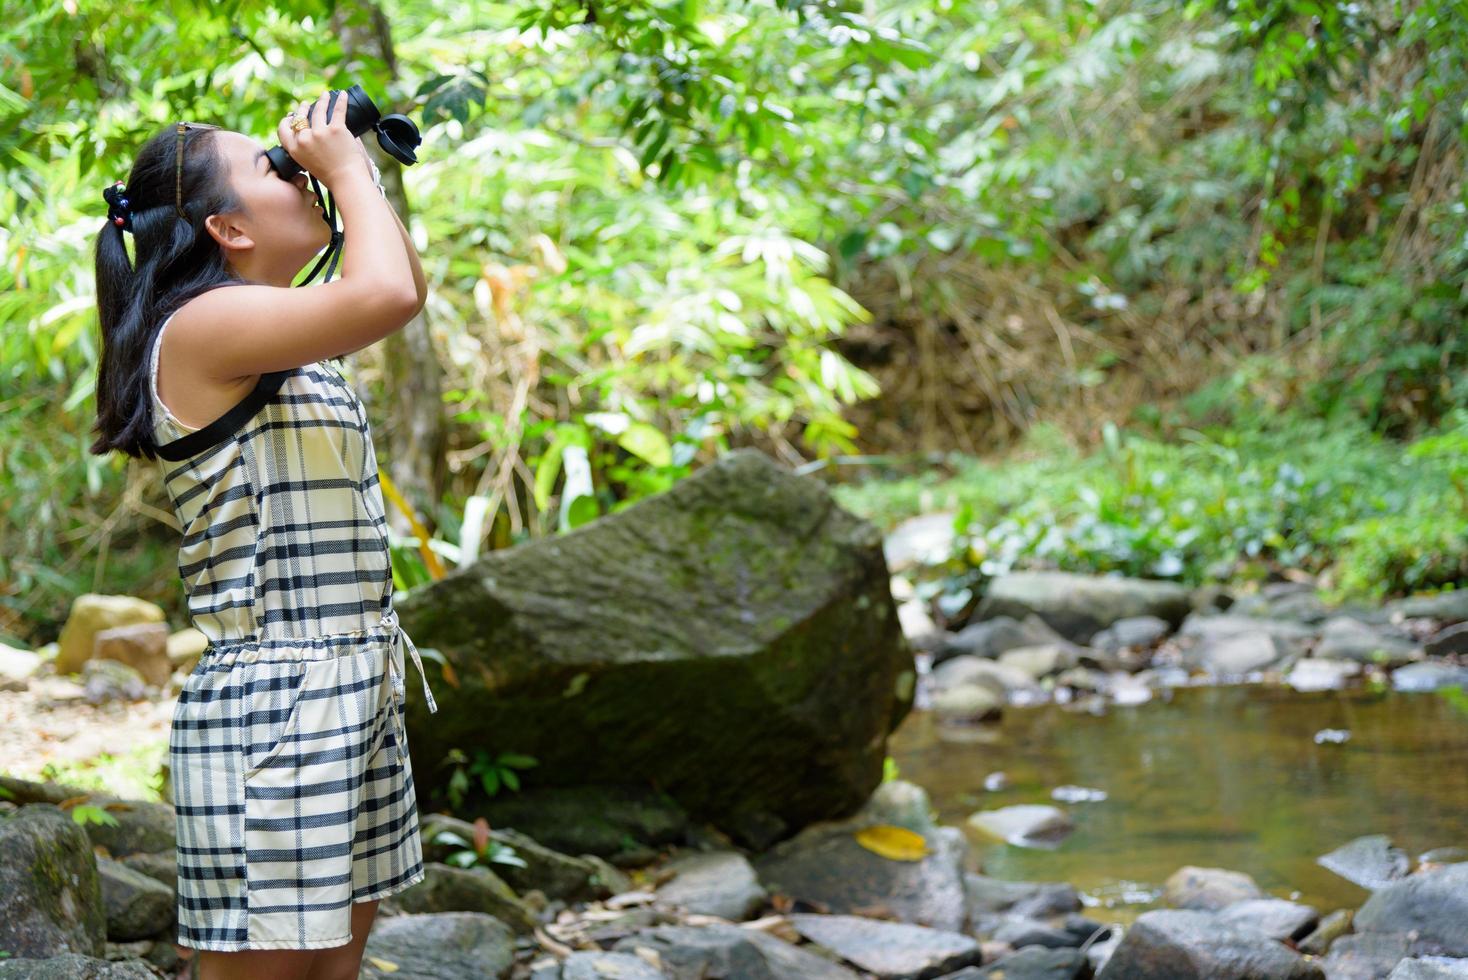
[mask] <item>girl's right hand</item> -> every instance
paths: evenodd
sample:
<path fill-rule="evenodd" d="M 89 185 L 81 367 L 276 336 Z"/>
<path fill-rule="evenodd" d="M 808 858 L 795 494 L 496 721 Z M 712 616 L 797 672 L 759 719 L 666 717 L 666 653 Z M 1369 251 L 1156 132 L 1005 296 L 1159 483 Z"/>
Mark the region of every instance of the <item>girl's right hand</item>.
<path fill-rule="evenodd" d="M 347 96 L 345 92 L 328 90 L 313 103 L 302 102 L 295 111 L 297 117 L 304 116 L 310 120 L 310 126 L 297 131 L 291 128 L 291 117 L 283 117 L 277 128 L 280 144 L 300 166 L 329 188 L 338 177 L 361 167 L 359 150 L 353 145 L 358 141 L 347 128 L 346 120 Z M 327 120 L 328 102 L 333 103 Z"/>

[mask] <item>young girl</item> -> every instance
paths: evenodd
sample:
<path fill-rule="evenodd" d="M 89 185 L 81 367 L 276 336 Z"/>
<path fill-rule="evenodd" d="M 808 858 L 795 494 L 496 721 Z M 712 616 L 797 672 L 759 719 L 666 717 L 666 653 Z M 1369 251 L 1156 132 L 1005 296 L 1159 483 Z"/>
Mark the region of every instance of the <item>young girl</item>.
<path fill-rule="evenodd" d="M 138 155 L 126 185 L 108 187 L 109 219 L 96 244 L 96 278 L 103 351 L 97 377 L 97 453 L 117 450 L 154 460 L 182 530 L 178 562 L 192 620 L 210 643 L 183 687 L 173 718 L 169 757 L 177 826 L 179 944 L 198 950 L 202 978 L 355 979 L 378 902 L 424 876 L 413 783 L 402 721 L 404 646 L 422 675 L 418 653 L 396 621 L 385 517 L 371 435 L 362 404 L 330 359 L 359 350 L 401 328 L 424 305 L 425 283 L 412 242 L 382 192 L 366 149 L 346 128 L 345 104 L 332 91 L 286 115 L 276 130 L 283 149 L 333 194 L 345 235 L 340 279 L 306 288 L 290 288 L 295 275 L 331 238 L 304 174 L 280 180 L 255 139 L 219 127 L 181 123 L 152 138 Z M 135 265 L 128 259 L 123 233 L 134 235 Z"/>

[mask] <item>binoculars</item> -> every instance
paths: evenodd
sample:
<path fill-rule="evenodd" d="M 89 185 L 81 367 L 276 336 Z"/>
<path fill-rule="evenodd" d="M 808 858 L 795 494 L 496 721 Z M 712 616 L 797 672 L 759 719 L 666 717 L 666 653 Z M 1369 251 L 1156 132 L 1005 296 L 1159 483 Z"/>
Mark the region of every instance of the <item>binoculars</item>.
<path fill-rule="evenodd" d="M 376 131 L 378 144 L 388 154 L 402 163 L 410 165 L 417 162 L 416 151 L 422 140 L 418 127 L 407 117 L 400 114 L 381 115 L 377 107 L 358 84 L 353 84 L 348 90 L 330 93 L 326 110 L 328 122 L 337 109 L 338 95 L 345 97 L 347 127 L 355 138 L 370 130 Z M 303 169 L 280 145 L 266 151 L 266 156 L 279 178 L 289 181 Z"/>

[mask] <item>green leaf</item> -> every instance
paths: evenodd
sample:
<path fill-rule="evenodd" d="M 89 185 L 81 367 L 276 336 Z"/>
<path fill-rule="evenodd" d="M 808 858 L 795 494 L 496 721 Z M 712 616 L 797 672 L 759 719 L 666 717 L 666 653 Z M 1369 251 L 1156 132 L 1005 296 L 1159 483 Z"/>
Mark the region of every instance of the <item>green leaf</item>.
<path fill-rule="evenodd" d="M 655 426 L 642 422 L 632 422 L 617 440 L 619 446 L 652 465 L 660 467 L 671 465 L 672 453 L 667 437 Z"/>

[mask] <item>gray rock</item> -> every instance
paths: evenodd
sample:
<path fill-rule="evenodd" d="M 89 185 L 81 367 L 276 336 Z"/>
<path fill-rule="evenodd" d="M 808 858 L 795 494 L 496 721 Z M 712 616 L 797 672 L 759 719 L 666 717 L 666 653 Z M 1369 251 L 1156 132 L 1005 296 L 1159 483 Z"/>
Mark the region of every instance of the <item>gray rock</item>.
<path fill-rule="evenodd" d="M 1258 932 L 1221 923 L 1214 914 L 1189 910 L 1160 910 L 1145 913 L 1127 930 L 1097 980 L 1326 980 L 1319 966 Z"/>
<path fill-rule="evenodd" d="M 1139 648 L 1149 648 L 1167 636 L 1171 631 L 1171 627 L 1167 621 L 1154 616 L 1126 617 L 1096 634 L 1089 644 L 1096 649 L 1111 652 Z"/>
<path fill-rule="evenodd" d="M 700 980 L 713 977 L 746 978 L 750 980 L 792 980 L 808 976 L 816 980 L 855 980 L 855 974 L 841 966 L 765 933 L 728 924 L 711 924 L 703 926 L 656 926 L 617 940 L 612 949 L 633 956 L 640 950 L 655 953 L 665 975 L 676 980 Z"/>
<path fill-rule="evenodd" d="M 1081 649 L 1070 643 L 1051 643 L 1040 645 L 1021 647 L 1004 652 L 998 658 L 998 663 L 1022 670 L 1030 677 L 1037 680 L 1076 666 L 1080 661 Z"/>
<path fill-rule="evenodd" d="M 383 903 L 395 911 L 419 915 L 430 913 L 473 912 L 491 915 L 521 934 L 531 933 L 536 923 L 533 913 L 505 882 L 485 867 L 459 868 L 430 862 L 425 865 L 425 877 L 415 885 L 386 899 Z"/>
<path fill-rule="evenodd" d="M 1243 634 L 1262 632 L 1267 634 L 1283 648 L 1295 649 L 1316 635 L 1315 630 L 1298 622 L 1257 617 L 1231 612 L 1227 614 L 1211 615 L 1192 614 L 1185 620 L 1179 632 L 1180 638 L 1200 641 L 1225 639 Z"/>
<path fill-rule="evenodd" d="M 934 666 L 955 656 L 968 655 L 992 659 L 1009 650 L 1027 646 L 1063 641 L 1063 637 L 1037 616 L 1030 615 L 1021 620 L 1008 616 L 1000 616 L 971 623 L 958 632 L 948 635 L 933 659 Z"/>
<path fill-rule="evenodd" d="M 459 980 L 469 977 L 496 977 L 507 975 L 514 960 L 513 934 L 508 926 L 491 916 L 479 913 L 460 912 L 426 915 L 404 915 L 377 917 L 366 943 L 361 972 L 363 980 Z M 382 969 L 373 960 L 380 960 L 395 966 L 395 970 Z"/>
<path fill-rule="evenodd" d="M 0 691 L 25 691 L 29 685 L 29 680 L 41 663 L 41 657 L 34 652 L 16 648 L 0 643 Z"/>
<path fill-rule="evenodd" d="M 687 812 L 671 796 L 650 786 L 629 784 L 590 784 L 570 787 L 523 787 L 517 794 L 501 794 L 478 808 L 493 827 L 517 829 L 547 848 L 567 854 L 603 857 L 620 867 L 639 866 L 654 860 L 661 846 L 681 844 L 689 834 L 690 822 Z"/>
<path fill-rule="evenodd" d="M 166 804 L 121 799 L 62 784 L 34 782 L 0 774 L 0 786 L 16 803 L 47 803 L 56 804 L 78 797 L 88 797 L 88 803 L 106 808 L 116 822 L 115 826 L 92 823 L 86 824 L 85 831 L 92 845 L 103 847 L 114 859 L 136 853 L 174 853 L 176 822 L 173 807 Z"/>
<path fill-rule="evenodd" d="M 601 951 L 577 951 L 568 956 L 560 965 L 560 980 L 643 980 L 664 980 L 665 974 L 637 956 L 629 953 Z"/>
<path fill-rule="evenodd" d="M 1034 919 L 1011 916 L 1001 916 L 993 920 L 980 923 L 974 931 L 979 938 L 992 940 L 1016 949 L 1034 946 L 1056 949 L 1078 947 L 1084 942 L 1085 937 Z"/>
<path fill-rule="evenodd" d="M 406 718 L 414 773 L 431 781 L 418 789 L 425 799 L 452 774 L 439 764 L 453 745 L 502 744 L 538 759 L 537 783 L 562 788 L 611 783 L 656 785 L 697 820 L 708 820 L 740 847 L 761 850 L 813 821 L 852 812 L 881 781 L 887 738 L 911 708 L 917 674 L 912 652 L 901 633 L 878 529 L 839 506 L 822 480 L 795 474 L 756 449 L 731 452 L 660 493 L 563 534 L 494 551 L 401 599 L 397 612 L 418 647 L 437 648 L 464 682 L 438 685 L 438 713 L 430 715 L 422 699 L 408 699 Z M 495 816 L 503 802 L 497 798 L 482 808 L 494 826 L 511 826 L 550 846 L 565 849 L 541 833 L 535 810 L 517 806 L 517 821 Z M 659 692 L 658 723 L 648 724 L 648 691 Z"/>
<path fill-rule="evenodd" d="M 168 888 L 171 893 L 176 892 L 177 879 L 176 853 L 137 853 L 125 856 L 119 860 L 122 864 L 151 878 Z"/>
<path fill-rule="evenodd" d="M 1091 974 L 1086 956 L 1077 949 L 1054 949 L 1035 946 L 1019 950 L 986 967 L 967 967 L 940 980 L 1082 980 Z"/>
<path fill-rule="evenodd" d="M 1270 667 L 1278 662 L 1283 654 L 1269 633 L 1261 631 L 1239 633 L 1228 637 L 1206 639 L 1190 652 L 1190 659 L 1211 674 L 1226 678 L 1236 678 Z"/>
<path fill-rule="evenodd" d="M 1385 886 L 1374 892 L 1354 917 L 1357 932 L 1412 933 L 1422 941 L 1436 947 L 1433 952 L 1460 957 L 1468 956 L 1468 864 L 1456 864 L 1417 874 Z"/>
<path fill-rule="evenodd" d="M 1247 900 L 1230 905 L 1219 913 L 1219 920 L 1230 925 L 1255 929 L 1279 941 L 1300 939 L 1310 933 L 1320 920 L 1317 910 L 1310 906 L 1275 898 Z"/>
<path fill-rule="evenodd" d="M 569 855 L 545 846 L 529 836 L 511 828 L 494 828 L 489 831 L 489 839 L 513 849 L 515 856 L 526 863 L 524 867 L 498 862 L 490 869 L 519 895 L 537 889 L 548 898 L 569 901 L 599 900 L 629 890 L 631 885 L 627 875 L 594 854 Z M 421 835 L 425 859 L 442 863 L 454 852 L 464 849 L 444 834 L 472 843 L 475 832 L 474 824 L 441 814 L 425 814 L 422 820 Z"/>
<path fill-rule="evenodd" d="M 92 659 L 103 659 L 122 663 L 136 671 L 146 683 L 159 688 L 165 687 L 169 682 L 173 668 L 167 649 L 169 633 L 168 624 L 161 622 L 129 624 L 100 630 L 94 634 L 94 651 Z"/>
<path fill-rule="evenodd" d="M 1361 672 L 1361 665 L 1355 661 L 1329 660 L 1312 657 L 1298 660 L 1290 671 L 1286 678 L 1286 682 L 1297 691 L 1308 692 L 1335 690 L 1345 686 L 1349 679 L 1358 676 Z"/>
<path fill-rule="evenodd" d="M 1185 866 L 1169 877 L 1164 886 L 1163 902 L 1175 909 L 1216 911 L 1242 901 L 1266 897 L 1248 874 L 1222 869 Z"/>
<path fill-rule="evenodd" d="M 1417 648 L 1410 640 L 1386 634 L 1352 617 L 1336 616 L 1325 622 L 1320 640 L 1315 649 L 1315 656 L 1328 659 L 1352 660 L 1363 663 L 1374 663 L 1394 665 L 1409 662 L 1417 653 Z"/>
<path fill-rule="evenodd" d="M 1404 958 L 1398 964 L 1387 980 L 1468 980 L 1468 959 L 1439 957 Z"/>
<path fill-rule="evenodd" d="M 882 545 L 888 568 L 895 573 L 914 566 L 941 564 L 951 557 L 956 536 L 953 512 L 934 512 L 906 519 L 886 535 Z"/>
<path fill-rule="evenodd" d="M 173 890 L 141 872 L 109 859 L 99 858 L 97 862 L 102 898 L 106 916 L 106 936 L 113 942 L 126 942 L 150 938 L 174 927 L 176 914 L 175 897 Z"/>
<path fill-rule="evenodd" d="M 1391 678 L 1393 687 L 1400 691 L 1422 693 L 1435 691 L 1446 688 L 1468 686 L 1468 667 L 1452 665 L 1440 662 L 1419 662 L 1400 667 L 1392 672 Z"/>
<path fill-rule="evenodd" d="M 1040 687 L 1029 673 L 1015 666 L 973 656 L 966 655 L 949 660 L 933 670 L 930 676 L 934 688 L 940 691 L 962 686 L 981 686 L 987 688 L 997 696 L 1004 698 L 1015 692 L 1023 691 L 1038 692 Z"/>
<path fill-rule="evenodd" d="M 939 719 L 944 722 L 961 724 L 972 723 L 995 719 L 1001 715 L 1005 701 L 1004 695 L 996 694 L 990 687 L 974 684 L 966 684 L 937 690 L 932 697 L 931 708 Z"/>
<path fill-rule="evenodd" d="M 1468 621 L 1468 589 L 1447 592 L 1413 596 L 1388 603 L 1386 608 L 1393 614 L 1409 618 L 1427 618 L 1452 623 Z"/>
<path fill-rule="evenodd" d="M 1430 849 L 1420 854 L 1418 859 L 1420 865 L 1429 865 L 1452 864 L 1468 862 L 1468 848 L 1453 846 L 1442 847 Z"/>
<path fill-rule="evenodd" d="M 655 905 L 661 907 L 680 908 L 686 911 L 715 916 L 737 922 L 753 917 L 768 899 L 768 894 L 758 881 L 749 860 L 738 851 L 716 851 L 684 854 L 667 863 L 662 870 L 674 872 L 676 877 L 658 887 Z"/>
<path fill-rule="evenodd" d="M 912 980 L 935 976 L 971 965 L 980 965 L 983 953 L 978 943 L 966 935 L 914 925 L 843 915 L 791 914 L 787 920 L 801 935 L 861 969 L 875 973 L 886 980 Z"/>
<path fill-rule="evenodd" d="M 66 952 L 98 957 L 104 953 L 106 920 L 96 862 L 84 832 L 68 814 L 49 804 L 26 805 L 0 823 L 0 948 L 18 957 L 44 957 Z"/>
<path fill-rule="evenodd" d="M 927 793 L 913 784 L 894 781 L 882 785 L 865 806 L 849 820 L 817 823 L 753 860 L 762 885 L 769 891 L 815 904 L 837 913 L 869 913 L 877 907 L 904 922 L 952 931 L 963 928 L 966 912 L 962 873 L 969 846 L 961 829 L 933 824 L 927 808 Z M 923 836 L 928 853 L 919 861 L 894 861 L 868 850 L 856 841 L 855 832 L 876 825 L 897 825 Z"/>
<path fill-rule="evenodd" d="M 1319 956 L 1327 952 L 1336 939 L 1349 932 L 1353 921 L 1354 911 L 1349 909 L 1338 909 L 1326 915 L 1312 932 L 1299 941 L 1297 947 L 1301 953 Z"/>
<path fill-rule="evenodd" d="M 1384 835 L 1370 835 L 1358 838 L 1318 858 L 1317 863 L 1348 881 L 1371 890 L 1379 889 L 1406 876 L 1410 865 L 1409 858 L 1403 850 L 1392 846 L 1389 838 Z"/>
<path fill-rule="evenodd" d="M 972 814 L 967 821 L 970 826 L 990 836 L 1017 846 L 1042 847 L 1055 847 L 1075 829 L 1074 822 L 1066 812 L 1056 807 L 1042 804 L 1020 804 Z"/>
<path fill-rule="evenodd" d="M 991 583 L 977 613 L 977 619 L 985 620 L 1004 615 L 1021 619 L 1032 612 L 1070 641 L 1085 644 L 1099 631 L 1121 620 L 1141 616 L 1154 616 L 1173 624 L 1180 623 L 1190 610 L 1190 593 L 1186 588 L 1171 582 L 1107 576 L 1089 576 L 1059 572 L 1019 572 L 1000 577 Z"/>
<path fill-rule="evenodd" d="M 1023 917 L 1038 918 L 1078 911 L 1081 907 L 1079 892 L 1068 883 L 1016 882 L 1002 880 L 967 871 L 964 875 L 964 889 L 971 916 L 1006 913 Z"/>
<path fill-rule="evenodd" d="M 1432 636 L 1425 645 L 1425 652 L 1430 656 L 1438 657 L 1453 656 L 1468 656 L 1468 623 L 1458 623 L 1444 628 Z"/>
<path fill-rule="evenodd" d="M 1341 936 L 1332 943 L 1329 952 L 1321 962 L 1329 980 L 1379 980 L 1388 976 L 1396 964 L 1413 951 L 1413 943 L 1406 935 L 1398 933 L 1356 933 Z"/>
<path fill-rule="evenodd" d="M 49 958 L 26 958 L 0 959 L 0 980 L 87 980 L 154 980 L 155 975 L 145 964 L 137 960 L 114 962 L 73 953 L 69 953 Z"/>
<path fill-rule="evenodd" d="M 94 660 L 84 664 L 80 672 L 80 680 L 86 701 L 93 705 L 114 701 L 132 702 L 144 699 L 148 693 L 148 687 L 142 676 L 130 666 L 113 660 Z"/>

